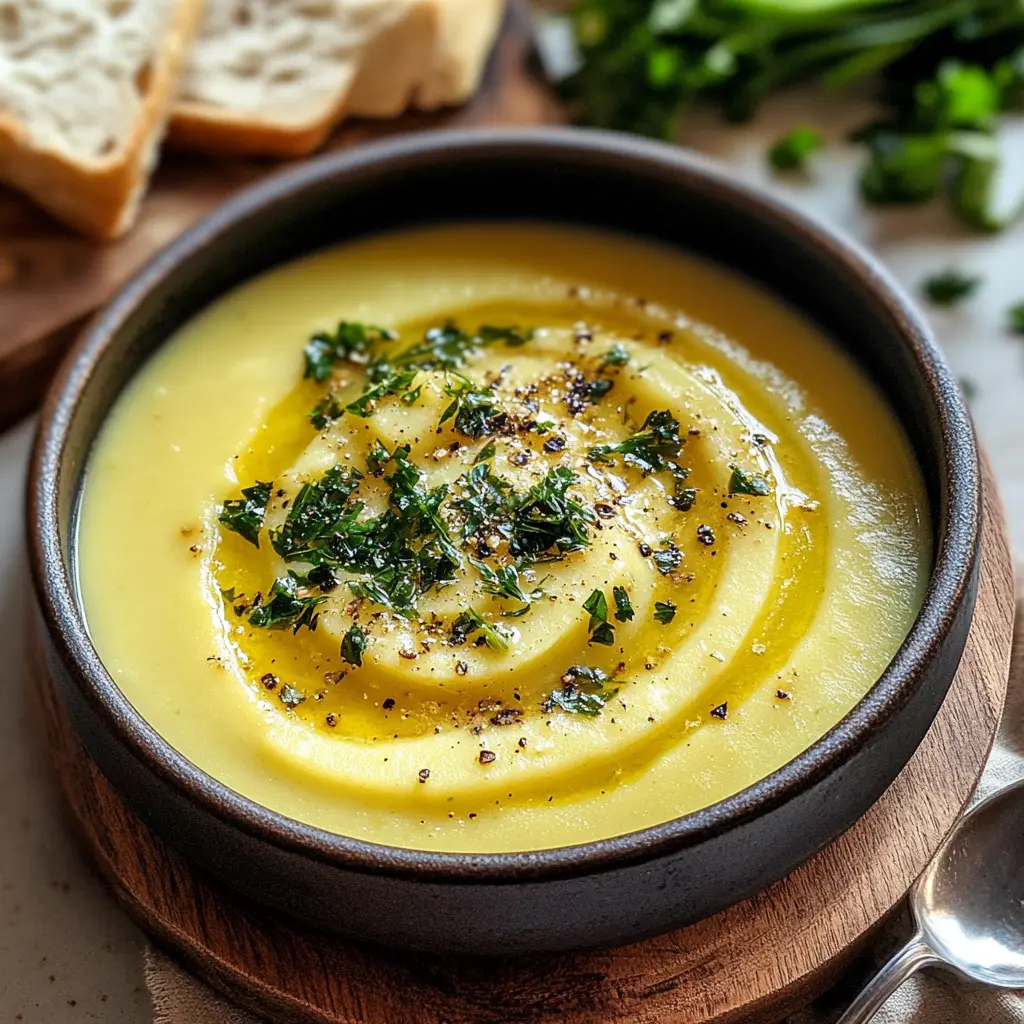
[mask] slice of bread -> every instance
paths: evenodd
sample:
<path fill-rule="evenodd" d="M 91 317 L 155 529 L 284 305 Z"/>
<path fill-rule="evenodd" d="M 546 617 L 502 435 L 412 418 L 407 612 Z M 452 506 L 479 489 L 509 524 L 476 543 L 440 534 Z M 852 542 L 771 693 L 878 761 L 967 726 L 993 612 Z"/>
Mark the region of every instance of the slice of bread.
<path fill-rule="evenodd" d="M 504 16 L 505 0 L 439 0 L 440 26 L 431 72 L 418 88 L 414 102 L 417 108 L 428 111 L 464 103 L 477 91 L 486 63 Z M 352 114 L 360 113 L 353 108 Z"/>
<path fill-rule="evenodd" d="M 344 116 L 394 117 L 413 105 L 428 109 L 464 101 L 474 90 L 501 19 L 505 0 L 207 0 L 205 16 L 171 121 L 170 138 L 178 146 L 211 152 L 288 157 L 305 155 L 319 147 Z"/>
<path fill-rule="evenodd" d="M 288 157 L 305 155 L 319 147 L 343 117 L 353 93 L 383 117 L 403 110 L 430 69 L 439 24 L 435 0 L 209 0 L 190 63 L 184 73 L 170 128 L 171 142 L 182 147 L 214 152 Z"/>
<path fill-rule="evenodd" d="M 0 0 L 0 179 L 20 189 L 57 218 L 93 237 L 114 238 L 131 225 L 154 163 L 188 43 L 198 24 L 201 0 Z"/>

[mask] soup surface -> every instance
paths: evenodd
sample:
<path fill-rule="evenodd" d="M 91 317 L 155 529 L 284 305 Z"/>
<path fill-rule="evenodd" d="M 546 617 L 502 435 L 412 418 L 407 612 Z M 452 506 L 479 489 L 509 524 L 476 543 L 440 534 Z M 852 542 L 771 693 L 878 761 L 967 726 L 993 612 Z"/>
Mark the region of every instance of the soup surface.
<path fill-rule="evenodd" d="M 841 719 L 875 683 L 908 631 L 921 602 L 931 561 L 927 501 L 910 449 L 893 416 L 857 367 L 813 326 L 749 283 L 685 253 L 582 229 L 497 224 L 436 227 L 366 239 L 283 266 L 240 287 L 195 317 L 147 363 L 115 405 L 88 466 L 79 526 L 79 586 L 91 634 L 105 665 L 133 705 L 182 755 L 235 790 L 285 815 L 346 835 L 411 848 L 480 852 L 534 850 L 614 836 L 671 819 L 734 793 L 789 761 Z"/>

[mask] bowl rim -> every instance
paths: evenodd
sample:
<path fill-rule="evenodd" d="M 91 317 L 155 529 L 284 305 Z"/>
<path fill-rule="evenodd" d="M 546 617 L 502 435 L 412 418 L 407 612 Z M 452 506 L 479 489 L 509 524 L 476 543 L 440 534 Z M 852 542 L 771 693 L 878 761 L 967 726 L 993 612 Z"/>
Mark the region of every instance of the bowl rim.
<path fill-rule="evenodd" d="M 778 808 L 811 788 L 867 744 L 878 725 L 900 709 L 923 682 L 923 672 L 936 645 L 948 632 L 969 593 L 980 541 L 980 492 L 978 454 L 971 421 L 955 381 L 927 325 L 907 294 L 878 260 L 841 231 L 798 209 L 793 203 L 732 178 L 727 167 L 676 146 L 612 132 L 576 128 L 474 129 L 421 132 L 321 156 L 245 188 L 159 251 L 98 312 L 65 359 L 45 398 L 30 462 L 26 518 L 31 575 L 46 631 L 82 696 L 124 748 L 182 798 L 227 825 L 282 850 L 351 871 L 428 882 L 464 884 L 513 884 L 585 876 L 652 860 L 701 843 Z M 892 319 L 933 402 L 941 431 L 942 464 L 937 467 L 947 501 L 934 515 L 938 542 L 924 602 L 910 632 L 877 682 L 845 717 L 793 760 L 729 797 L 680 817 L 615 837 L 542 850 L 505 853 L 451 853 L 395 847 L 332 833 L 262 806 L 212 777 L 177 751 L 135 710 L 104 667 L 90 639 L 60 539 L 61 462 L 75 414 L 90 386 L 97 362 L 138 303 L 180 265 L 220 237 L 307 188 L 410 164 L 501 156 L 591 161 L 673 180 L 679 187 L 712 191 L 745 216 L 757 218 L 819 250 Z M 83 468 L 73 470 L 77 490 Z"/>

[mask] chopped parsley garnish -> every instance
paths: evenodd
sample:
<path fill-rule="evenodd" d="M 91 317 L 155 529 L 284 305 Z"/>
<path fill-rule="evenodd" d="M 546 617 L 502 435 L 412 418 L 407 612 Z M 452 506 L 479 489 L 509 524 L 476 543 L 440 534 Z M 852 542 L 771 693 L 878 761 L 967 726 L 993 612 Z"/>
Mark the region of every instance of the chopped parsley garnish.
<path fill-rule="evenodd" d="M 305 377 L 321 382 L 330 378 L 336 363 L 343 361 L 366 362 L 375 343 L 395 339 L 397 335 L 382 328 L 347 322 L 340 322 L 333 333 L 319 332 L 312 336 L 305 349 Z"/>
<path fill-rule="evenodd" d="M 300 595 L 300 584 L 304 585 L 308 581 L 296 574 L 290 572 L 288 576 L 276 578 L 266 601 L 258 593 L 254 600 L 248 622 L 258 628 L 281 629 L 291 628 L 294 634 L 304 626 L 315 632 L 318 615 L 315 608 L 327 598 L 321 595 Z"/>
<path fill-rule="evenodd" d="M 591 614 L 587 630 L 591 633 L 589 642 L 609 646 L 614 643 L 614 628 L 608 621 L 608 608 L 606 596 L 600 589 L 595 589 L 583 604 L 584 609 Z"/>
<path fill-rule="evenodd" d="M 518 347 L 532 339 L 534 332 L 513 327 L 480 326 L 475 334 L 467 334 L 450 319 L 442 326 L 429 329 L 422 341 L 388 359 L 381 358 L 372 360 L 368 368 L 369 379 L 374 383 L 399 369 L 430 370 L 454 370 L 462 367 L 470 356 L 482 349 L 501 342 L 511 347 Z"/>
<path fill-rule="evenodd" d="M 660 602 L 655 602 L 655 611 L 654 616 L 657 621 L 662 624 L 668 624 L 672 622 L 676 613 L 676 606 L 672 601 Z"/>
<path fill-rule="evenodd" d="M 1009 311 L 1008 318 L 1010 330 L 1015 333 L 1024 335 L 1024 302 L 1020 302 L 1012 307 Z"/>
<path fill-rule="evenodd" d="M 401 395 L 405 398 L 405 394 L 418 373 L 417 369 L 406 369 L 388 373 L 380 377 L 377 381 L 366 388 L 360 397 L 347 405 L 344 409 L 354 415 L 364 418 L 368 418 L 374 414 L 376 402 L 383 398 L 394 395 Z"/>
<path fill-rule="evenodd" d="M 808 158 L 824 146 L 824 139 L 814 128 L 804 125 L 795 128 L 788 134 L 779 140 L 769 151 L 769 160 L 772 166 L 779 170 L 792 170 L 805 168 Z"/>
<path fill-rule="evenodd" d="M 680 466 L 668 460 L 679 456 L 683 442 L 679 434 L 679 423 L 668 410 L 653 411 L 648 415 L 641 430 L 622 441 L 615 444 L 604 444 L 591 448 L 589 454 L 591 461 L 604 464 L 611 463 L 613 455 L 621 455 L 625 463 L 635 466 L 645 474 L 668 470 L 674 473 L 685 473 Z"/>
<path fill-rule="evenodd" d="M 325 395 L 309 413 L 310 423 L 318 430 L 324 430 L 340 418 L 345 411 L 345 407 L 341 405 L 336 395 L 332 392 Z"/>
<path fill-rule="evenodd" d="M 285 683 L 278 692 L 278 698 L 288 708 L 293 709 L 304 702 L 306 698 L 305 694 L 291 684 Z"/>
<path fill-rule="evenodd" d="M 627 591 L 622 586 L 617 586 L 613 588 L 613 596 L 616 606 L 615 618 L 620 622 L 631 621 L 634 617 L 634 612 Z"/>
<path fill-rule="evenodd" d="M 512 534 L 513 490 L 511 484 L 493 472 L 492 466 L 482 460 L 460 478 L 461 495 L 452 501 L 452 505 L 465 516 L 462 527 L 462 536 L 466 541 L 495 534 L 507 538 Z"/>
<path fill-rule="evenodd" d="M 576 482 L 577 476 L 569 467 L 557 466 L 549 471 L 546 477 L 516 499 L 511 525 L 510 548 L 513 555 L 535 558 L 554 551 L 560 554 L 581 550 L 589 544 L 589 527 L 595 520 L 595 514 L 569 496 L 567 491 Z"/>
<path fill-rule="evenodd" d="M 439 422 L 439 427 L 454 417 L 454 427 L 460 433 L 474 439 L 493 433 L 508 417 L 497 403 L 494 391 L 488 388 L 478 388 L 473 382 L 458 374 L 451 374 L 444 388 L 445 394 L 453 400 L 443 412 Z"/>
<path fill-rule="evenodd" d="M 484 462 L 494 457 L 497 447 L 495 441 L 490 441 L 483 447 L 473 460 L 474 465 Z"/>
<path fill-rule="evenodd" d="M 612 347 L 603 357 L 602 368 L 610 366 L 619 367 L 626 365 L 630 359 L 630 354 L 628 349 L 620 343 L 616 343 Z"/>
<path fill-rule="evenodd" d="M 509 643 L 508 633 L 500 626 L 491 624 L 472 608 L 468 608 L 460 614 L 453 624 L 451 634 L 451 643 L 456 646 L 464 644 L 473 633 L 479 630 L 488 647 L 499 652 L 508 651 Z"/>
<path fill-rule="evenodd" d="M 353 624 L 343 637 L 340 650 L 342 659 L 347 663 L 356 667 L 362 667 L 362 657 L 367 647 L 367 637 L 363 629 L 357 624 Z"/>
<path fill-rule="evenodd" d="M 546 711 L 557 708 L 568 713 L 594 717 L 598 716 L 606 704 L 618 693 L 618 689 L 606 689 L 609 678 L 601 669 L 578 665 L 574 665 L 561 677 L 562 687 L 551 692 L 543 704 Z"/>
<path fill-rule="evenodd" d="M 740 494 L 756 496 L 768 496 L 771 492 L 771 485 L 769 481 L 764 475 L 746 471 L 736 466 L 732 472 L 729 483 L 728 488 L 730 494 Z"/>
<path fill-rule="evenodd" d="M 929 301 L 936 305 L 952 305 L 972 295 L 981 283 L 982 279 L 977 276 L 966 275 L 953 267 L 926 279 L 923 284 L 923 290 Z"/>
<path fill-rule="evenodd" d="M 252 487 L 241 489 L 242 498 L 225 501 L 218 519 L 220 523 L 241 536 L 255 547 L 259 548 L 259 535 L 273 488 L 273 483 L 256 482 Z"/>
<path fill-rule="evenodd" d="M 391 458 L 391 454 L 383 443 L 376 438 L 367 457 L 367 470 L 372 476 L 379 477 L 382 473 L 384 468 Z"/>
<path fill-rule="evenodd" d="M 682 561 L 682 551 L 669 539 L 661 549 L 653 553 L 653 558 L 658 571 L 664 575 L 669 575 L 678 569 Z"/>
<path fill-rule="evenodd" d="M 607 601 L 604 592 L 595 588 L 583 604 L 583 608 L 590 613 L 588 629 L 592 632 L 598 624 L 607 623 L 608 615 Z"/>
<path fill-rule="evenodd" d="M 317 553 L 330 543 L 331 539 L 350 526 L 362 505 L 349 507 L 349 499 L 359 486 L 362 476 L 357 470 L 343 470 L 339 465 L 329 469 L 319 481 L 305 483 L 293 501 L 285 522 L 279 530 L 271 531 L 270 539 L 275 552 L 287 561 L 299 561 L 318 562 Z"/>
<path fill-rule="evenodd" d="M 528 592 L 522 589 L 518 567 L 513 564 L 493 569 L 484 562 L 470 557 L 468 561 L 480 572 L 482 579 L 482 589 L 485 593 L 521 602 L 525 607 L 518 611 L 502 614 L 517 616 L 527 612 L 532 601 L 543 595 L 538 587 Z"/>

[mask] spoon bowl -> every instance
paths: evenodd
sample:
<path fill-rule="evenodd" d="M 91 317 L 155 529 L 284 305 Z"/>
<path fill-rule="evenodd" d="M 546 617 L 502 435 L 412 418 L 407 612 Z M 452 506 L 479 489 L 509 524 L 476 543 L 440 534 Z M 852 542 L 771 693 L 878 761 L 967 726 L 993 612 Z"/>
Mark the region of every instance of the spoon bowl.
<path fill-rule="evenodd" d="M 1020 857 L 1024 830 L 1024 779 L 988 797 L 963 816 L 911 891 L 910 902 L 917 929 L 910 942 L 894 955 L 857 997 L 837 1024 L 867 1024 L 891 995 L 912 973 L 925 966 L 945 967 L 969 979 L 1002 988 L 1024 988 L 1024 860 Z"/>
<path fill-rule="evenodd" d="M 971 979 L 995 986 L 1014 988 L 1024 986 L 1024 789 L 1024 781 L 997 792 L 966 815 L 914 888 L 912 902 L 923 939 L 943 961 Z"/>

